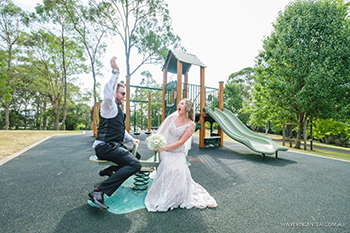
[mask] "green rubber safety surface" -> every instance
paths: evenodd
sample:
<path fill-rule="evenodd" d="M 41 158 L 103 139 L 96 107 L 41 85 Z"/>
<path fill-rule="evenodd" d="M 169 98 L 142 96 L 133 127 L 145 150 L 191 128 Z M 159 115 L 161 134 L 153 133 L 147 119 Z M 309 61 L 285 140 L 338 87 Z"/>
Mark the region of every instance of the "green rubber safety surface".
<path fill-rule="evenodd" d="M 133 181 L 134 183 L 135 174 L 126 180 L 114 193 L 111 197 L 104 195 L 104 199 L 105 203 L 110 208 L 106 211 L 116 214 L 123 214 L 135 211 L 141 209 L 145 208 L 144 200 L 147 194 L 147 190 L 143 191 L 136 191 L 132 189 L 134 186 Z M 100 208 L 95 205 L 88 199 L 88 204 L 94 207 Z M 153 179 L 149 179 L 148 189 L 150 187 Z"/>

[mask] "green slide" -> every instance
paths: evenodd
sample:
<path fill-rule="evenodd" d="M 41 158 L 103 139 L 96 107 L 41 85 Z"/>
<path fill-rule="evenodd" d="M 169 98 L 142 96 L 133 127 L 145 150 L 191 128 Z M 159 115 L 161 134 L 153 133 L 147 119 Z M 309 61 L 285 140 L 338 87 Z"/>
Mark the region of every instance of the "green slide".
<path fill-rule="evenodd" d="M 222 111 L 216 108 L 214 111 L 208 109 L 204 110 L 217 122 L 220 127 L 228 136 L 237 141 L 245 145 L 252 150 L 259 153 L 262 153 L 265 159 L 265 154 L 270 155 L 275 153 L 277 159 L 277 151 L 287 151 L 288 149 L 287 147 L 279 145 L 272 141 L 269 137 L 256 133 L 252 131 L 243 124 L 233 113 L 226 109 Z"/>

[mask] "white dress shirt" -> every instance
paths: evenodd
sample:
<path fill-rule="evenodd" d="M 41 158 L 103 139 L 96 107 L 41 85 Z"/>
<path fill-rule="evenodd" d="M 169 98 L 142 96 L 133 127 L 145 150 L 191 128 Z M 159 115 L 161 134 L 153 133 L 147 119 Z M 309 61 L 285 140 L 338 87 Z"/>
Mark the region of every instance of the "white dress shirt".
<path fill-rule="evenodd" d="M 117 116 L 118 114 L 118 108 L 116 103 L 115 102 L 114 94 L 115 94 L 119 77 L 117 74 L 113 74 L 110 80 L 105 84 L 103 94 L 104 94 L 104 98 L 101 104 L 100 108 L 100 112 L 101 116 L 107 119 L 113 118 Z M 132 138 L 130 134 L 125 130 L 125 132 L 124 139 L 128 142 L 130 142 Z M 103 141 L 95 140 L 92 147 L 95 148 L 98 144 L 103 143 Z"/>

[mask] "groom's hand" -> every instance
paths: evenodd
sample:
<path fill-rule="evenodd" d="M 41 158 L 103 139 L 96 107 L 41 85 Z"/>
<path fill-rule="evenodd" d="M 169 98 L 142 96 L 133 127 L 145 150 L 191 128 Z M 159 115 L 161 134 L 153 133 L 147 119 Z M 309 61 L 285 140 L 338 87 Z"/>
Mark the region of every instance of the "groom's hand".
<path fill-rule="evenodd" d="M 112 58 L 110 62 L 112 70 L 113 69 L 117 69 L 119 72 L 119 68 L 117 64 L 116 65 L 116 61 L 117 57 L 116 56 L 112 57 Z"/>
<path fill-rule="evenodd" d="M 139 145 L 140 141 L 140 140 L 132 138 L 131 141 L 135 146 L 136 144 Z"/>

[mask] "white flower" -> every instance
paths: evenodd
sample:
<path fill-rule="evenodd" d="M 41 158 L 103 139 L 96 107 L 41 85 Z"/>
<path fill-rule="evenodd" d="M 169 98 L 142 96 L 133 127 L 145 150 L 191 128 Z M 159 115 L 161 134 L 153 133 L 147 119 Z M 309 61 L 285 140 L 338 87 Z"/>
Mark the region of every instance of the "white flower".
<path fill-rule="evenodd" d="M 165 146 L 166 146 L 166 140 L 163 135 L 159 134 L 154 134 L 152 135 L 146 139 L 147 145 L 150 150 L 156 151 L 160 149 Z"/>

